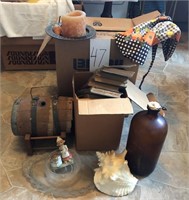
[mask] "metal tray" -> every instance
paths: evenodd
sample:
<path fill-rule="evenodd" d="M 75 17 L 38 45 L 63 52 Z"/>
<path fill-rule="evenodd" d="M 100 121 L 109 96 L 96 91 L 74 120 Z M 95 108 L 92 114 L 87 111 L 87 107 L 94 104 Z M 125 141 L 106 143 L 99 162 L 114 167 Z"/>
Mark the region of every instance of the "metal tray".
<path fill-rule="evenodd" d="M 47 30 L 45 30 L 48 35 L 56 39 L 63 40 L 86 40 L 91 38 L 95 36 L 96 34 L 96 30 L 92 27 L 88 25 L 86 27 L 86 35 L 81 37 L 69 37 L 71 38 L 60 36 L 62 35 L 56 35 L 58 34 L 54 33 L 53 29 L 54 25 L 50 25 L 45 29 Z"/>

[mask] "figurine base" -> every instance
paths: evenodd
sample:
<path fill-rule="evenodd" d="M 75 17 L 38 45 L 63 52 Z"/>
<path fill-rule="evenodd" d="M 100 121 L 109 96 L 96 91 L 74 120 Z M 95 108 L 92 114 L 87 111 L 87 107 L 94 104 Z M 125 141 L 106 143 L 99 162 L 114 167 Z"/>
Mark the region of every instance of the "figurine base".
<path fill-rule="evenodd" d="M 55 165 L 53 162 L 53 158 L 56 156 L 61 159 L 61 156 L 58 151 L 53 151 L 49 156 L 46 162 L 45 167 L 45 175 L 47 178 L 47 180 L 48 182 L 56 187 L 62 187 L 62 185 L 66 185 L 68 181 L 68 184 L 73 183 L 76 181 L 74 177 L 77 177 L 81 165 L 80 160 L 76 153 L 72 152 L 71 152 L 73 156 L 73 160 L 72 158 L 69 162 L 63 163 L 65 162 L 60 163 L 60 161 L 55 163 L 59 165 Z"/>
<path fill-rule="evenodd" d="M 48 168 L 52 169 L 50 170 L 56 173 L 61 174 L 68 173 L 70 170 L 70 172 L 73 171 L 74 167 L 74 162 L 73 158 L 69 159 L 69 161 L 65 162 L 62 160 L 61 155 L 59 151 L 55 151 L 51 153 L 47 161 Z"/>

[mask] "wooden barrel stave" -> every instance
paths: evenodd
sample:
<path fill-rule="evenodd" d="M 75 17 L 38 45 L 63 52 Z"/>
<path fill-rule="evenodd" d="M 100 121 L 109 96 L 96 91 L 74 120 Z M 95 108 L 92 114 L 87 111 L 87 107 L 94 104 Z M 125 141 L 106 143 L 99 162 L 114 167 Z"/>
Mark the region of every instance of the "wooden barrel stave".
<path fill-rule="evenodd" d="M 13 105 L 11 119 L 11 126 L 13 134 L 17 136 L 23 136 L 26 134 L 30 134 L 33 136 L 42 136 L 55 135 L 59 135 L 61 131 L 64 132 L 70 132 L 72 124 L 73 116 L 73 102 L 72 98 L 68 97 L 58 97 L 58 99 L 54 99 L 50 97 L 41 97 L 37 99 L 31 100 L 31 96 L 23 98 L 20 98 L 15 101 Z M 56 106 L 53 105 L 56 104 Z"/>

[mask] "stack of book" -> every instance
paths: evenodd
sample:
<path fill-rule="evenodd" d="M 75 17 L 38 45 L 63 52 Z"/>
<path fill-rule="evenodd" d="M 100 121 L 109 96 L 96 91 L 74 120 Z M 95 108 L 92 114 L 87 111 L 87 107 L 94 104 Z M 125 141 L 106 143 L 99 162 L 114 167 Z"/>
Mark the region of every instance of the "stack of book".
<path fill-rule="evenodd" d="M 83 88 L 77 92 L 78 97 L 83 98 L 81 97 L 86 98 L 86 97 L 91 98 L 101 98 L 105 97 L 116 98 L 126 98 L 127 96 L 126 90 L 127 84 L 127 80 L 133 77 L 135 73 L 136 72 L 130 71 L 125 71 L 127 70 L 121 68 L 104 66 L 100 69 L 96 71 Z"/>

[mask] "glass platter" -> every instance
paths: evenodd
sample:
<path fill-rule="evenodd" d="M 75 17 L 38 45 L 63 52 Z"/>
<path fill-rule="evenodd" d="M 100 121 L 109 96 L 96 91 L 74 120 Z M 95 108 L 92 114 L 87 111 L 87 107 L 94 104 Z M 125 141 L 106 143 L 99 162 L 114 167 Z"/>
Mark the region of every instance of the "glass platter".
<path fill-rule="evenodd" d="M 49 164 L 49 158 L 50 155 L 46 153 L 41 155 L 34 155 L 26 160 L 23 164 L 23 173 L 26 178 L 31 184 L 35 188 L 39 191 L 47 195 L 53 195 L 54 197 L 73 198 L 84 195 L 90 192 L 95 190 L 95 186 L 93 182 L 94 170 L 97 166 L 97 160 L 96 155 L 92 152 L 93 153 L 88 152 L 84 153 L 78 153 L 74 150 L 71 150 L 74 159 L 74 163 L 73 168 L 66 173 L 63 170 L 63 173 L 60 171 L 55 172 L 50 169 Z"/>
<path fill-rule="evenodd" d="M 74 37 L 70 38 L 64 37 L 60 35 L 55 34 L 53 30 L 53 26 L 55 25 L 50 25 L 45 29 L 47 30 L 45 30 L 48 35 L 56 39 L 63 40 L 84 40 L 89 39 L 95 36 L 96 34 L 96 30 L 92 27 L 88 25 L 86 27 L 86 35 L 81 37 Z"/>

